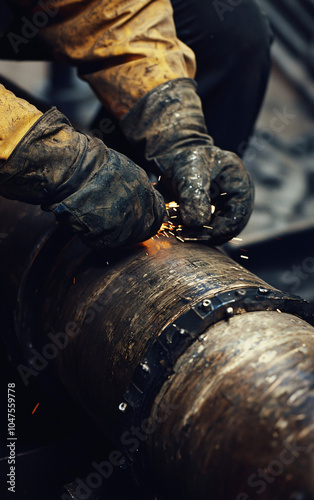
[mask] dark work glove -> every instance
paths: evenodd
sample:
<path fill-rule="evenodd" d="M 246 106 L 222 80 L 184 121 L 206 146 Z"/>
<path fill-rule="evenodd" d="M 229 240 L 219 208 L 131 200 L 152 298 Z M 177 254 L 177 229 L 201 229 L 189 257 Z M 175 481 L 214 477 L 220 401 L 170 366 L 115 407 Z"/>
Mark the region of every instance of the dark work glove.
<path fill-rule="evenodd" d="M 112 248 L 145 240 L 155 234 L 161 225 L 166 211 L 162 197 L 152 186 L 145 172 L 125 156 L 106 147 L 101 141 L 74 130 L 65 116 L 54 108 L 41 117 L 22 139 L 8 159 L 0 167 L 0 193 L 5 197 L 34 204 L 41 204 L 44 210 L 53 212 L 58 219 L 69 226 L 82 237 L 83 241 L 91 246 Z"/>
<path fill-rule="evenodd" d="M 200 100 L 196 93 L 196 83 L 190 78 L 180 78 L 160 85 L 148 93 L 135 104 L 121 122 L 122 131 L 130 142 L 141 144 L 144 148 L 146 159 L 155 161 L 163 177 L 166 178 L 180 205 L 181 216 L 185 225 L 199 229 L 200 234 L 206 232 L 207 238 L 214 244 L 221 244 L 237 235 L 246 225 L 253 208 L 253 189 L 250 178 L 241 161 L 234 153 L 221 150 L 214 146 L 212 138 L 208 136 L 205 124 Z M 211 205 L 215 205 L 215 211 L 212 215 Z M 203 230 L 203 225 L 211 227 Z"/>

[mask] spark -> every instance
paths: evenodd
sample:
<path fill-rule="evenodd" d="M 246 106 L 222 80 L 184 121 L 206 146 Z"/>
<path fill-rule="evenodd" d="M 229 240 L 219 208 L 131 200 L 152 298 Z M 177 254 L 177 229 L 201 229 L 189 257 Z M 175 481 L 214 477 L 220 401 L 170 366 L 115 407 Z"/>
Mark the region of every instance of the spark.
<path fill-rule="evenodd" d="M 240 255 L 241 258 L 245 259 L 249 259 L 249 257 L 244 255 Z"/>
<path fill-rule="evenodd" d="M 37 403 L 37 404 L 33 410 L 32 413 L 33 415 L 34 413 L 38 407 L 39 405 L 39 403 Z"/>
<path fill-rule="evenodd" d="M 223 192 L 225 193 L 221 193 L 220 197 L 221 196 L 227 195 L 227 192 Z"/>
<path fill-rule="evenodd" d="M 232 240 L 237 241 L 244 241 L 242 240 L 244 239 L 235 237 L 231 240 L 234 241 Z"/>
<path fill-rule="evenodd" d="M 178 208 L 179 206 L 175 201 L 171 201 L 173 202 L 170 202 L 166 204 L 166 208 Z"/>
<path fill-rule="evenodd" d="M 161 179 L 161 175 L 159 175 L 158 179 L 158 183 Z"/>
<path fill-rule="evenodd" d="M 215 210 L 216 206 L 215 208 L 215 205 L 211 205 L 211 214 L 214 214 Z"/>
<path fill-rule="evenodd" d="M 77 284 L 76 283 L 76 279 L 77 278 L 73 277 L 73 285 Z"/>
<path fill-rule="evenodd" d="M 166 222 L 162 223 L 162 224 L 159 230 L 159 234 L 163 232 L 169 231 L 170 229 L 174 229 L 177 227 L 171 222 L 170 221 Z"/>
<path fill-rule="evenodd" d="M 185 240 L 178 236 L 175 237 L 182 242 L 186 241 Z"/>
<path fill-rule="evenodd" d="M 213 229 L 213 227 L 205 225 L 203 225 L 204 228 Z"/>
<path fill-rule="evenodd" d="M 169 237 L 167 233 L 171 234 L 171 235 L 175 236 L 175 234 L 171 231 L 176 231 L 183 226 L 177 225 L 173 222 L 174 221 L 168 220 L 163 222 L 158 232 L 159 235 L 162 234 L 165 236 Z M 177 218 L 177 216 L 172 216 L 169 218 Z"/>

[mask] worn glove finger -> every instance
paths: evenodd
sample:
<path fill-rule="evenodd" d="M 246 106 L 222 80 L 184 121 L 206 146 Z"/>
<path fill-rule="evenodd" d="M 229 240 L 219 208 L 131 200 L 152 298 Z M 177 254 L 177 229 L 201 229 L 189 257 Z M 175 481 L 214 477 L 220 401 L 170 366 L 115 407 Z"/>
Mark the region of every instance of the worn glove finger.
<path fill-rule="evenodd" d="M 182 221 L 186 226 L 195 226 L 200 227 L 211 219 L 210 173 L 209 164 L 209 158 L 204 150 L 207 148 L 187 148 L 174 155 L 170 154 L 162 157 L 162 171 L 171 172 L 171 176 L 167 175 L 163 177 L 162 181 L 174 194 L 180 206 L 179 210 Z M 158 166 L 160 167 L 160 160 L 155 160 Z"/>
<path fill-rule="evenodd" d="M 189 227 L 200 228 L 207 226 L 206 230 L 202 230 L 214 244 L 221 244 L 232 238 L 244 228 L 252 211 L 253 203 L 253 187 L 250 177 L 240 159 L 234 154 L 215 147 L 199 147 L 195 149 L 191 149 L 187 155 L 185 151 L 168 160 L 173 162 L 173 186 L 176 192 L 180 206 L 180 214 L 185 225 Z M 212 214 L 212 205 L 216 207 Z"/>
<path fill-rule="evenodd" d="M 186 156 L 186 152 L 176 155 L 175 160 L 173 182 L 173 186 L 177 194 L 178 200 L 180 207 L 180 214 L 185 225 L 190 226 L 202 226 L 208 223 L 211 219 L 210 172 L 208 168 L 208 163 L 207 158 L 202 149 L 191 150 Z"/>
<path fill-rule="evenodd" d="M 82 239 L 87 245 L 98 248 L 113 248 L 136 243 L 148 239 L 157 232 L 163 221 L 166 212 L 163 199 L 159 192 L 154 189 L 144 171 L 125 156 L 110 150 L 108 161 L 110 168 L 102 167 L 95 173 L 91 182 L 87 183 L 60 203 L 49 208 L 53 211 L 59 221 L 71 227 Z"/>
<path fill-rule="evenodd" d="M 246 225 L 253 210 L 254 190 L 251 179 L 242 162 L 239 157 L 233 153 L 227 151 L 223 151 L 218 148 L 213 148 L 213 160 L 211 188 L 211 201 L 215 208 L 210 224 L 211 228 L 210 233 L 212 243 L 217 245 L 222 244 L 231 239 L 241 232 Z"/>
<path fill-rule="evenodd" d="M 205 225 L 213 228 L 207 238 L 216 243 L 222 243 L 240 232 L 247 222 L 252 209 L 253 191 L 250 179 L 238 157 L 228 152 L 219 150 L 214 144 L 213 139 L 208 135 L 200 99 L 196 92 L 195 82 L 188 78 L 178 78 L 158 86 L 140 99 L 122 120 L 121 126 L 127 138 L 133 143 L 144 146 L 146 160 L 154 160 L 163 178 L 163 184 L 169 185 L 180 206 L 180 214 L 186 228 L 193 229 L 194 234 L 203 235 Z M 211 205 L 215 205 L 216 209 L 212 215 Z"/>

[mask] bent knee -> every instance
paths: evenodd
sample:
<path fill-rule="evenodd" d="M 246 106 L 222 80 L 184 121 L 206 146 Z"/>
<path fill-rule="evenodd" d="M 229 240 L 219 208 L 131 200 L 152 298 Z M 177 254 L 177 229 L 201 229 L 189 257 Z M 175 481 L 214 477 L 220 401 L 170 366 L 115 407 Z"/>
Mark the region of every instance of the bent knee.
<path fill-rule="evenodd" d="M 272 33 L 266 16 L 261 10 L 255 0 L 209 0 L 210 5 L 211 15 L 216 16 L 216 27 L 215 25 L 216 36 L 220 38 L 225 48 L 229 48 L 230 50 L 249 51 L 255 50 L 268 51 L 272 40 Z"/>

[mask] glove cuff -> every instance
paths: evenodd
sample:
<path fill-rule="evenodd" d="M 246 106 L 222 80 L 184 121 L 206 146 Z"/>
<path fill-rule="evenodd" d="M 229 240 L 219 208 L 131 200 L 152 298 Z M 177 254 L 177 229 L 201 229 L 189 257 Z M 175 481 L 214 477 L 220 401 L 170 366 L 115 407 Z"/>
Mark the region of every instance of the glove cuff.
<path fill-rule="evenodd" d="M 90 137 L 74 130 L 67 118 L 54 108 L 42 116 L 27 133 L 16 147 L 6 162 L 0 166 L 0 194 L 6 197 L 34 204 L 41 204 L 44 210 L 53 211 L 58 219 L 80 235 L 84 241 L 92 246 L 107 247 L 115 247 L 144 240 L 156 232 L 163 220 L 165 209 L 162 197 L 154 190 L 145 172 L 126 157 L 108 148 L 99 139 Z"/>
<path fill-rule="evenodd" d="M 159 85 L 142 97 L 131 109 L 120 122 L 121 129 L 126 137 L 131 143 L 144 145 L 146 160 L 155 160 L 164 172 L 168 169 L 163 168 L 162 161 L 163 157 L 176 155 L 181 152 L 183 148 L 198 146 L 213 146 L 213 141 L 208 135 L 204 120 L 201 101 L 196 92 L 197 84 L 192 78 L 178 78 Z M 172 174 L 167 171 L 163 173 Z"/>
<path fill-rule="evenodd" d="M 58 186 L 65 183 L 71 176 L 76 167 L 75 160 L 84 147 L 84 145 L 79 133 L 75 131 L 67 118 L 55 108 L 51 108 L 39 118 L 17 145 L 9 157 L 0 167 L 0 194 L 8 198 L 35 204 L 41 204 L 54 197 Z"/>

